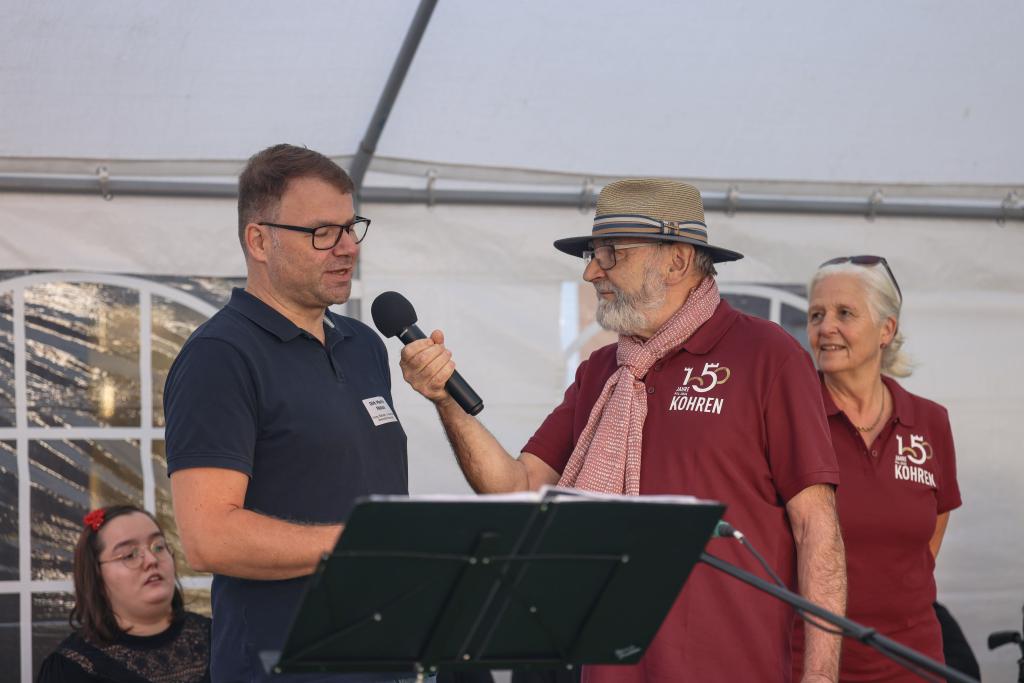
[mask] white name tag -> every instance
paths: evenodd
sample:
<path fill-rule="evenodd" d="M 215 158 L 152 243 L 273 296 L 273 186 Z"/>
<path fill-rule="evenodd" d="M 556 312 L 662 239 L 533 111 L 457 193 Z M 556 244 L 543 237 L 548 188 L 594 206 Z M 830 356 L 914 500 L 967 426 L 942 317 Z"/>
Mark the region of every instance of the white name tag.
<path fill-rule="evenodd" d="M 380 396 L 369 398 L 362 401 L 367 410 L 369 415 L 375 426 L 380 426 L 387 423 L 396 422 L 397 418 L 384 398 Z"/>

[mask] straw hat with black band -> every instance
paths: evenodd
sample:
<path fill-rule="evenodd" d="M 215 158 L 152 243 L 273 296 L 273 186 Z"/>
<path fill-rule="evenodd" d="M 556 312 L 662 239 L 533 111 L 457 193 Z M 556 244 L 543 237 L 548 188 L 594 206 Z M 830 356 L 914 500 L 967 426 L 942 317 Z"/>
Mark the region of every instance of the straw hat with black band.
<path fill-rule="evenodd" d="M 554 246 L 562 252 L 579 257 L 583 251 L 590 249 L 594 239 L 637 238 L 688 243 L 705 249 L 716 263 L 741 259 L 743 254 L 709 244 L 700 193 L 694 186 L 673 180 L 650 178 L 620 180 L 605 186 L 599 194 L 592 233 L 585 236 L 564 238 L 555 241 Z"/>

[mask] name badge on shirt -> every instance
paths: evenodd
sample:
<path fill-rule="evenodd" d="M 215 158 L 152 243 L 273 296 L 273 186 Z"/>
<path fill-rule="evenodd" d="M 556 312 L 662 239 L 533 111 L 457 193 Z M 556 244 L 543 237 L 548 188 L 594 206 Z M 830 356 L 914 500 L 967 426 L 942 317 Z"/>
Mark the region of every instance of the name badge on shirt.
<path fill-rule="evenodd" d="M 387 423 L 396 422 L 397 418 L 384 398 L 380 396 L 376 397 L 363 399 L 363 403 L 367 410 L 369 415 L 375 426 L 380 426 Z"/>

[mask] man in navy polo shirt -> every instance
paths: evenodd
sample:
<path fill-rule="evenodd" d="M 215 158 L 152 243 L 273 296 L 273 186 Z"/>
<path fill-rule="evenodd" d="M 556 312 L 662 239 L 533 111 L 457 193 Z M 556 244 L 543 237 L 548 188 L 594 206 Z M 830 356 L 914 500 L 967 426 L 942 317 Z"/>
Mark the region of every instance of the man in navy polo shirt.
<path fill-rule="evenodd" d="M 265 678 L 257 653 L 281 648 L 306 581 L 323 553 L 333 548 L 356 498 L 367 494 L 407 494 L 406 436 L 394 413 L 385 347 L 376 333 L 358 321 L 327 311 L 327 307 L 347 301 L 360 244 L 370 220 L 354 215 L 351 180 L 341 168 L 316 151 L 279 144 L 252 156 L 239 179 L 239 233 L 247 268 L 247 287 L 234 290 L 228 304 L 194 332 L 173 364 L 165 386 L 166 446 L 176 519 L 187 559 L 195 570 L 213 572 L 213 638 L 211 674 L 214 681 L 256 681 Z M 328 680 L 361 681 L 395 680 L 395 676 L 365 674 L 334 677 Z"/>

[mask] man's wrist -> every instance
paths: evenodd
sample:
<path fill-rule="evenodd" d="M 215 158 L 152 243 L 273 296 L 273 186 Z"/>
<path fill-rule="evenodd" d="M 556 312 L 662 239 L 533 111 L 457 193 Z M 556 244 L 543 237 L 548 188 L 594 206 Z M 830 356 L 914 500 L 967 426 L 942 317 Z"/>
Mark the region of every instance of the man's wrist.
<path fill-rule="evenodd" d="M 454 404 L 457 407 L 455 400 L 450 395 L 446 394 L 444 396 L 432 401 L 439 412 L 443 412 L 449 410 Z"/>
<path fill-rule="evenodd" d="M 820 673 L 807 673 L 801 678 L 801 683 L 836 683 L 839 677 Z"/>

